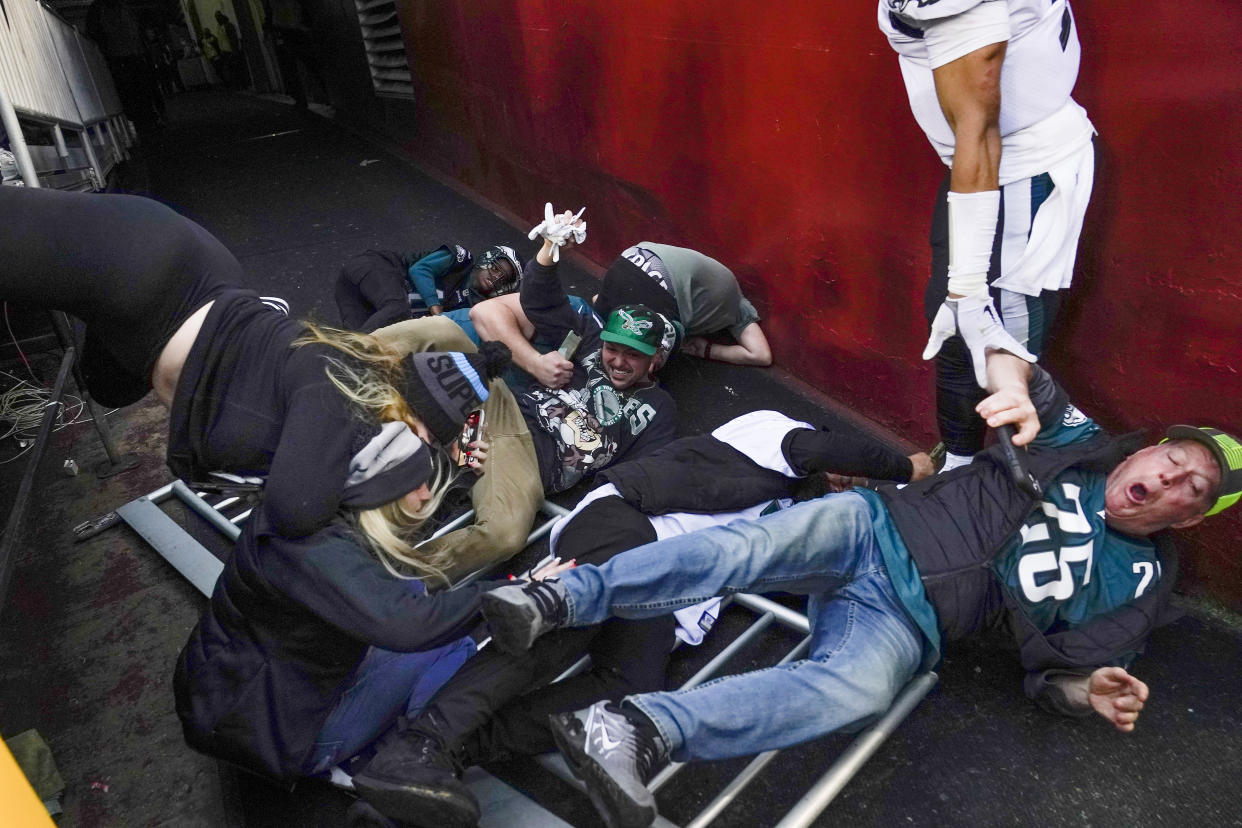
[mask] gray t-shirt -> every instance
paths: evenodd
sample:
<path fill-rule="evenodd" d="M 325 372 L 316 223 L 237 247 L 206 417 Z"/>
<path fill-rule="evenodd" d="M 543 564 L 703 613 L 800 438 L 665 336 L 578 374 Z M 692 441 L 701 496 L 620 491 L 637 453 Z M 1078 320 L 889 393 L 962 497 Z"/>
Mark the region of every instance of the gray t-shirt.
<path fill-rule="evenodd" d="M 622 252 L 622 256 L 635 264 L 673 294 L 687 335 L 703 335 L 726 330 L 736 339 L 747 326 L 760 320 L 757 310 L 743 295 L 732 271 L 716 260 L 691 249 L 644 241 Z"/>

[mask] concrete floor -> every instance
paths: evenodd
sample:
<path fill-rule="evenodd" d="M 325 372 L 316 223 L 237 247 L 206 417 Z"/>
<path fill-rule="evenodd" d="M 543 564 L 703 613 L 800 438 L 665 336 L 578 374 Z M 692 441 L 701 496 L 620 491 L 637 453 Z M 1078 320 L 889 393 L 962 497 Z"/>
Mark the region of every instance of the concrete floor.
<path fill-rule="evenodd" d="M 143 459 L 140 469 L 101 482 L 88 472 L 68 477 L 60 468 L 68 457 L 86 471 L 104 455 L 89 425 L 59 431 L 41 467 L 0 626 L 0 731 L 9 736 L 33 726 L 49 741 L 66 782 L 64 826 L 219 825 L 283 826 L 340 825 L 350 799 L 325 785 L 306 784 L 289 793 L 221 769 L 185 746 L 171 705 L 171 668 L 204 600 L 124 525 L 77 544 L 70 528 L 157 488 L 170 478 L 161 460 L 166 437 L 163 410 L 151 397 L 109 417 L 121 446 Z M 1156 633 L 1136 671 L 1152 686 L 1153 697 L 1135 734 L 1122 738 L 1101 722 L 1064 720 L 1038 711 L 1020 693 L 1020 669 L 1011 655 L 981 645 L 955 648 L 941 668 L 942 683 L 831 806 L 822 823 L 860 825 L 1242 825 L 1242 742 L 1236 698 L 1242 697 L 1242 635 L 1226 621 L 1195 612 Z M 126 188 L 155 196 L 205 225 L 240 257 L 252 287 L 288 298 L 295 313 L 335 322 L 330 289 L 337 267 L 348 255 L 369 248 L 422 248 L 449 241 L 475 249 L 501 241 L 533 254 L 523 231 L 336 124 L 262 99 L 199 92 L 173 101 L 170 130 L 145 145 L 120 179 Z M 699 433 L 753 407 L 777 407 L 815 422 L 836 423 L 843 414 L 830 401 L 773 370 L 740 369 L 678 357 L 666 371 L 665 382 L 678 398 L 686 433 Z M 829 737 L 784 753 L 716 824 L 731 826 L 769 825 L 777 822 L 844 746 L 846 739 Z M 658 797 L 665 816 L 686 822 L 746 760 L 695 765 Z M 575 825 L 596 825 L 597 817 L 584 800 L 538 769 L 514 764 L 492 769 Z M 673 678 L 684 678 L 727 640 L 714 634 L 703 649 L 677 656 Z M 746 651 L 736 669 L 769 664 L 792 639 Z M 0 465 L 0 493 L 11 498 L 22 462 Z M 570 261 L 563 269 L 571 286 L 589 290 L 590 274 Z M 531 194 L 535 219 L 549 194 Z M 35 360 L 36 373 L 54 372 L 53 362 Z M 10 441 L 0 446 L 0 461 L 16 452 Z M 205 538 L 193 518 L 182 520 Z M 729 614 L 726 630 L 742 622 Z"/>

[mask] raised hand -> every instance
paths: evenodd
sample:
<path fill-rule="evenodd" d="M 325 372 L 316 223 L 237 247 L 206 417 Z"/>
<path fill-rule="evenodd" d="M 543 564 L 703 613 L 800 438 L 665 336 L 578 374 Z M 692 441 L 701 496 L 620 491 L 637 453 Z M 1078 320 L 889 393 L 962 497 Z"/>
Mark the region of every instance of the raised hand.
<path fill-rule="evenodd" d="M 570 211 L 555 215 L 552 204 L 549 202 L 545 204 L 545 219 L 535 226 L 527 235 L 532 240 L 541 235 L 545 240 L 545 246 L 550 246 L 550 255 L 553 262 L 559 262 L 559 247 L 584 243 L 586 236 L 586 223 L 580 219 L 586 208 L 582 208 L 575 214 Z"/>

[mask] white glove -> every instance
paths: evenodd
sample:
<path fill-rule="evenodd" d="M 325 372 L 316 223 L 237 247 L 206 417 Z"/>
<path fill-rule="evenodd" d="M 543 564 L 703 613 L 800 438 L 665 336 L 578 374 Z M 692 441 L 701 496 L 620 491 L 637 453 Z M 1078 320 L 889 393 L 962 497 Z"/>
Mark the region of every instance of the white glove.
<path fill-rule="evenodd" d="M 977 382 L 981 388 L 987 388 L 986 355 L 988 350 L 1005 351 L 1026 361 L 1033 363 L 1038 360 L 1004 328 L 996 311 L 990 295 L 986 292 L 958 299 L 945 299 L 932 322 L 930 337 L 922 355 L 923 360 L 932 359 L 940 350 L 944 342 L 957 332 L 961 335 L 970 353 Z"/>
<path fill-rule="evenodd" d="M 554 213 L 552 204 L 548 201 L 545 205 L 545 218 L 529 232 L 528 237 L 531 241 L 539 235 L 552 244 L 551 258 L 555 262 L 559 262 L 559 248 L 571 241 L 575 244 L 582 244 L 586 237 L 586 223 L 579 220 L 586 208 L 581 208 L 578 213 L 567 221 L 561 216 Z"/>

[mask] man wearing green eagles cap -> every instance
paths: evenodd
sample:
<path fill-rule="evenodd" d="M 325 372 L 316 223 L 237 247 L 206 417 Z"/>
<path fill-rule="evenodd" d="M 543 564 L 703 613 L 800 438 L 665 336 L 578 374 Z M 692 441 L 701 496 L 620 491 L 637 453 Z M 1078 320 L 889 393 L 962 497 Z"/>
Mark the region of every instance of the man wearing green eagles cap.
<path fill-rule="evenodd" d="M 561 388 L 535 388 L 519 396 L 519 404 L 531 432 L 544 488 L 559 492 L 621 459 L 635 458 L 672 440 L 676 427 L 676 406 L 671 396 L 652 377 L 674 346 L 675 330 L 667 318 L 644 305 L 623 305 L 612 310 L 601 329 L 598 318 L 582 316 L 570 307 L 551 255 L 552 245 L 549 241 L 527 265 L 521 288 L 522 309 L 540 337 L 558 342 L 571 332 L 582 339 L 569 357 L 574 366 L 569 382 Z"/>
<path fill-rule="evenodd" d="M 536 387 L 516 395 L 498 379 L 491 384 L 489 401 L 484 405 L 483 440 L 489 447 L 481 478 L 472 490 L 475 522 L 436 540 L 457 567 L 449 575 L 456 577 L 507 558 L 522 548 L 544 493 L 564 491 L 611 464 L 644 455 L 674 439 L 678 412 L 672 396 L 651 378 L 675 345 L 676 330 L 666 317 L 641 304 L 617 307 L 602 324 L 595 316 L 583 316 L 571 306 L 557 274 L 548 242 L 526 266 L 520 296 L 523 310 L 541 339 L 561 343 L 571 331 L 580 341 L 568 358 L 573 370 L 563 387 Z M 458 326 L 437 316 L 404 321 L 376 331 L 375 335 L 401 353 L 432 350 L 474 352 L 476 348 Z"/>

